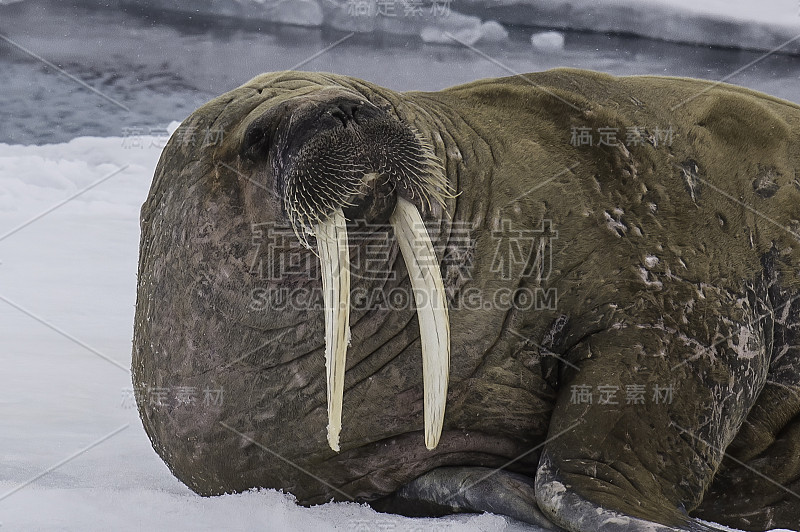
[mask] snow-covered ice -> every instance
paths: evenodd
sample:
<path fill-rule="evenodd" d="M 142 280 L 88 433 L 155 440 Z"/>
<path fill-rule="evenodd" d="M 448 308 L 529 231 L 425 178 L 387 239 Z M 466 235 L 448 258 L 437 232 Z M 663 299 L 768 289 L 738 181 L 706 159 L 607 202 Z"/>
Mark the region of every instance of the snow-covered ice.
<path fill-rule="evenodd" d="M 554 31 L 548 31 L 546 32 L 542 32 L 534 33 L 531 37 L 531 42 L 534 48 L 541 50 L 559 50 L 563 49 L 565 41 L 564 35 L 562 33 Z"/>
<path fill-rule="evenodd" d="M 473 44 L 480 40 L 496 41 L 505 35 L 497 30 L 497 24 L 529 26 L 562 30 L 622 33 L 668 41 L 768 51 L 776 48 L 793 53 L 800 53 L 800 6 L 796 0 L 771 0 L 767 2 L 733 2 L 726 0 L 580 0 L 391 0 L 216 0 L 212 2 L 197 2 L 193 0 L 84 0 L 84 4 L 96 4 L 102 8 L 165 11 L 203 17 L 223 17 L 234 20 L 314 27 L 325 27 L 361 33 L 376 32 L 403 35 L 416 35 L 426 42 L 456 45 L 461 41 Z M 460 27 L 457 35 L 450 28 L 453 24 L 452 17 Z M 22 0 L 0 0 L 0 5 L 17 3 Z M 443 36 L 445 32 L 453 33 L 459 41 Z M 471 17 L 468 28 L 463 26 L 465 16 Z"/>
<path fill-rule="evenodd" d="M 449 16 L 438 19 L 431 19 L 430 23 L 422 27 L 419 31 L 421 39 L 425 42 L 444 44 L 464 44 L 473 45 L 479 42 L 499 42 L 508 38 L 508 32 L 502 25 L 495 21 L 482 22 L 479 18 L 453 12 Z"/>
<path fill-rule="evenodd" d="M 800 23 L 800 5 L 794 0 L 772 0 L 768 2 L 732 2 L 724 0 L 708 0 L 701 2 L 686 0 L 518 0 L 305 0 L 299 2 L 283 0 L 230 0 L 197 4 L 192 0 L 122 0 L 121 4 L 191 13 L 310 26 L 326 26 L 345 31 L 362 32 L 382 32 L 406 35 L 419 35 L 425 42 L 458 45 L 458 41 L 474 44 L 480 40 L 496 40 L 504 34 L 494 31 L 499 21 L 504 24 L 631 34 L 663 40 L 762 50 L 777 48 L 800 54 Z M 466 14 L 473 18 L 469 28 L 460 27 L 456 33 L 448 28 L 453 25 L 452 17 L 461 25 Z M 449 30 L 458 40 L 444 36 Z"/>

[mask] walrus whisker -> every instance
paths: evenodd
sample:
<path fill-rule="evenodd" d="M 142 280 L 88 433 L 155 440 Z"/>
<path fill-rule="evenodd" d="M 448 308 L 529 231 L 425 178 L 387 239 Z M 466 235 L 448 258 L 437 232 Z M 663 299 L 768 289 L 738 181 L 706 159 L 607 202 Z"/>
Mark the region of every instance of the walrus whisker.
<path fill-rule="evenodd" d="M 290 224 L 296 236 L 304 247 L 313 251 L 305 235 L 308 234 L 314 234 L 313 227 L 313 221 L 320 222 L 319 216 L 316 214 L 312 216 L 305 208 L 305 203 L 299 201 L 295 203 L 297 209 L 301 211 L 299 221 L 297 217 L 297 212 L 293 210 L 289 210 L 288 213 Z"/>

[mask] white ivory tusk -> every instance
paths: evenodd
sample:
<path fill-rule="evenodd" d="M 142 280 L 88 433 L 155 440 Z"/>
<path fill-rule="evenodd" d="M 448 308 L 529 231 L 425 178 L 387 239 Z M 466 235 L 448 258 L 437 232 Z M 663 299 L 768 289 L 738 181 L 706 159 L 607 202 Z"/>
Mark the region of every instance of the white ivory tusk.
<path fill-rule="evenodd" d="M 450 356 L 450 333 L 448 311 L 440 268 L 432 243 L 417 208 L 409 201 L 399 197 L 390 221 L 393 227 L 408 271 L 417 308 L 423 361 L 425 444 L 428 449 L 435 449 L 441 436 L 447 396 Z"/>
<path fill-rule="evenodd" d="M 342 408 L 347 347 L 350 341 L 349 311 L 350 307 L 350 266 L 347 229 L 344 215 L 341 208 L 336 210 L 328 220 L 316 224 L 314 231 L 317 241 L 317 249 L 321 264 L 325 313 L 325 349 L 327 380 L 328 442 L 332 450 L 339 452 L 339 437 L 341 429 Z"/>

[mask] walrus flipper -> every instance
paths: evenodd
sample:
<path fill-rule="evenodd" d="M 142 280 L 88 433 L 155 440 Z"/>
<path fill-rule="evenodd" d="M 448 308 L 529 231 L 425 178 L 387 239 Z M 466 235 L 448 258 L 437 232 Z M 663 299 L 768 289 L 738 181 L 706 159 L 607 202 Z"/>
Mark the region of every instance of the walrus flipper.
<path fill-rule="evenodd" d="M 692 532 L 721 532 L 725 529 L 717 528 L 684 515 L 673 518 L 673 525 L 662 525 L 605 508 L 584 498 L 577 494 L 568 490 L 547 455 L 543 454 L 536 480 L 539 495 L 544 503 L 551 502 L 551 508 L 557 511 L 563 524 L 570 525 L 570 530 L 594 530 L 612 532 L 671 532 L 677 529 Z"/>
<path fill-rule="evenodd" d="M 428 472 L 404 486 L 394 494 L 370 503 L 372 507 L 379 511 L 395 513 L 412 517 L 441 516 L 456 513 L 478 513 L 487 512 L 505 515 L 517 520 L 537 526 L 536 530 L 559 531 L 563 530 L 551 522 L 539 509 L 535 501 L 534 481 L 528 477 L 500 469 L 480 467 L 440 467 Z"/>
<path fill-rule="evenodd" d="M 784 280 L 768 266 L 774 277 L 770 285 L 770 297 L 773 307 L 770 317 L 773 327 L 773 344 L 768 379 L 758 399 L 731 445 L 726 450 L 726 457 L 700 505 L 693 514 L 705 520 L 716 521 L 741 530 L 764 530 L 781 527 L 800 530 L 800 291 L 786 289 Z"/>
<path fill-rule="evenodd" d="M 676 279 L 659 286 L 658 299 L 645 292 L 632 295 L 635 303 L 620 311 L 605 314 L 605 328 L 585 336 L 565 352 L 559 395 L 551 420 L 549 439 L 541 456 L 536 481 L 536 498 L 541 510 L 558 525 L 575 532 L 599 530 L 672 530 L 705 531 L 714 529 L 688 515 L 700 503 L 730 443 L 756 399 L 766 379 L 769 359 L 762 316 L 765 312 L 766 289 L 763 282 L 750 283 L 735 291 L 721 286 L 704 286 L 703 298 L 697 297 L 694 286 Z M 693 311 L 677 322 L 664 319 L 663 307 L 687 300 L 694 301 Z"/>
<path fill-rule="evenodd" d="M 794 418 L 774 434 L 764 431 L 764 427 L 757 427 L 761 437 L 767 436 L 771 443 L 760 452 L 755 446 L 740 459 L 739 449 L 728 451 L 729 458 L 724 461 L 701 505 L 693 514 L 703 519 L 719 521 L 741 530 L 758 531 L 769 530 L 777 527 L 800 531 L 800 414 L 796 414 Z M 754 410 L 754 415 L 763 414 L 769 406 L 773 412 L 789 407 L 800 410 L 800 386 L 794 392 L 768 382 L 759 401 L 760 407 Z M 752 444 L 753 440 L 742 435 L 735 440 L 735 444 L 745 441 Z"/>

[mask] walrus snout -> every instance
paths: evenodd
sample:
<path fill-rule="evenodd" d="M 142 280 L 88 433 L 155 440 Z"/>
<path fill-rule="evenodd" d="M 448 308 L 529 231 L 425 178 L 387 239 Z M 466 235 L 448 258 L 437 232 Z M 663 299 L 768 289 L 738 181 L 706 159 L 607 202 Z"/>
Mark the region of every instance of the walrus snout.
<path fill-rule="evenodd" d="M 263 183 L 276 193 L 281 202 L 281 209 L 303 244 L 308 247 L 307 235 L 311 234 L 314 225 L 326 220 L 338 209 L 342 209 L 349 220 L 357 219 L 373 224 L 386 223 L 395 206 L 399 194 L 422 208 L 431 206 L 431 202 L 443 205 L 443 198 L 449 195 L 440 163 L 428 142 L 410 127 L 384 109 L 374 104 L 361 95 L 337 88 L 326 88 L 311 93 L 290 98 L 268 109 L 250 123 L 241 140 L 240 155 L 252 164 L 264 166 L 271 183 Z"/>
<path fill-rule="evenodd" d="M 334 89 L 324 89 L 317 94 L 297 96 L 269 109 L 249 125 L 244 135 L 241 148 L 241 155 L 253 162 L 265 160 L 271 155 L 281 156 L 285 165 L 287 159 L 315 135 L 326 130 L 351 128 L 363 124 L 370 119 L 388 119 L 387 111 L 376 106 L 361 96 L 346 91 Z M 274 148 L 274 153 L 269 152 Z"/>
<path fill-rule="evenodd" d="M 328 129 L 342 129 L 358 127 L 368 121 L 376 119 L 385 120 L 389 118 L 388 112 L 374 105 L 364 98 L 358 98 L 348 95 L 338 95 L 327 101 L 320 103 L 314 102 L 300 106 L 292 112 L 287 149 L 299 148 L 312 135 Z"/>

